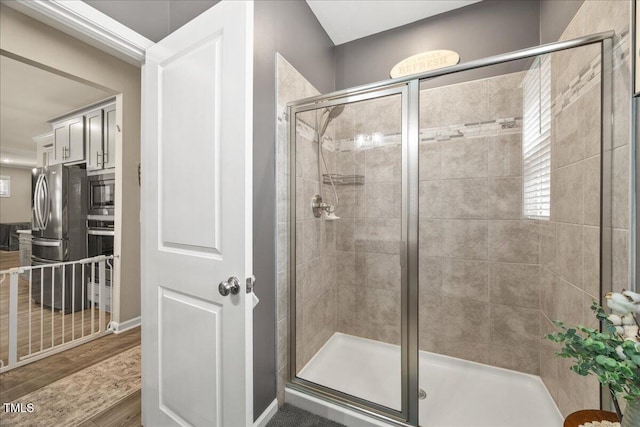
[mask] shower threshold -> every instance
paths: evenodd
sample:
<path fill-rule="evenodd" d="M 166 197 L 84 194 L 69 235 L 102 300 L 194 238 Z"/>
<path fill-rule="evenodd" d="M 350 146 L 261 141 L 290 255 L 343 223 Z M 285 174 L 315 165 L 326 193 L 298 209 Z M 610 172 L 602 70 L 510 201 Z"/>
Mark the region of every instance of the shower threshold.
<path fill-rule="evenodd" d="M 419 385 L 426 393 L 426 398 L 419 401 L 419 424 L 423 427 L 521 427 L 562 426 L 563 418 L 539 376 L 531 375 L 432 353 L 419 351 Z M 299 373 L 300 378 L 398 410 L 400 406 L 401 377 L 400 372 L 400 350 L 398 346 L 336 332 Z M 289 391 L 286 398 L 293 404 L 315 413 L 313 401 L 318 406 L 319 399 L 307 399 L 300 393 Z M 315 409 L 322 415 L 339 422 L 348 420 L 343 410 L 332 418 L 327 404 Z M 378 423 L 366 424 L 359 415 L 357 425 L 384 425 Z"/>

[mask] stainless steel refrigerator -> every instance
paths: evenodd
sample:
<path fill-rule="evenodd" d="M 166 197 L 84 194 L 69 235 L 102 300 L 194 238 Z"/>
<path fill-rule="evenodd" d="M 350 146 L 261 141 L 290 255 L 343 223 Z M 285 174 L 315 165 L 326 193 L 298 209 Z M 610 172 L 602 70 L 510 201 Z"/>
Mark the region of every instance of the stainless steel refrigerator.
<path fill-rule="evenodd" d="M 32 178 L 32 266 L 45 266 L 49 264 L 83 259 L 86 255 L 86 229 L 87 195 L 86 169 L 82 166 L 54 165 L 35 169 Z M 62 267 L 48 268 L 33 270 L 32 281 L 32 296 L 35 301 L 49 307 L 67 312 L 82 310 L 86 302 L 82 297 L 82 277 L 80 267 L 75 267 L 75 284 L 73 279 L 74 269 L 68 265 L 63 273 Z M 75 287 L 75 295 L 71 287 Z"/>

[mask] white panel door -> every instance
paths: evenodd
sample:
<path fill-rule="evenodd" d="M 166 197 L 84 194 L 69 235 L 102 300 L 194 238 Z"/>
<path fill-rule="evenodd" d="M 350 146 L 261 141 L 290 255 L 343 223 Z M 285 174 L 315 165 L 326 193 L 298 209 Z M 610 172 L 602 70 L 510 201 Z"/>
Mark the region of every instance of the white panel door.
<path fill-rule="evenodd" d="M 150 427 L 175 425 L 240 427 L 252 425 L 252 294 L 246 292 L 246 280 L 252 273 L 252 156 L 253 2 L 224 0 L 148 49 L 143 71 L 142 228 L 142 333 L 143 425 Z M 223 297 L 219 284 L 233 285 L 232 277 L 237 277 L 239 286 Z"/>

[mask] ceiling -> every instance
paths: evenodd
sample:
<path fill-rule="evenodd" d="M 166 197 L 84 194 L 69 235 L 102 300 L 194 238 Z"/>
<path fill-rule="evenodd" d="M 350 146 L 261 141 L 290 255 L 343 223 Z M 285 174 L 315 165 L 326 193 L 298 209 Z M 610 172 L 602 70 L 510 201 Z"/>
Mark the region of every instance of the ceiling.
<path fill-rule="evenodd" d="M 341 44 L 407 24 L 475 3 L 482 0 L 306 0 L 312 11 L 335 45 Z M 158 41 L 218 2 L 217 0 L 83 0 L 88 4 L 153 41 Z"/>
<path fill-rule="evenodd" d="M 306 0 L 316 17 L 335 45 L 338 45 L 400 26 L 475 3 L 481 0 L 349 0 Z"/>
<path fill-rule="evenodd" d="M 32 138 L 49 132 L 51 132 L 51 125 L 46 122 L 51 119 L 108 97 L 111 93 L 0 55 L 0 164 L 35 167 L 36 161 L 36 144 Z"/>
<path fill-rule="evenodd" d="M 32 138 L 51 131 L 48 120 L 108 97 L 110 93 L 0 55 L 0 163 L 27 166 L 33 166 L 36 162 L 36 145 Z M 481 0 L 306 0 L 315 15 L 334 43 L 338 45 L 475 3 Z M 200 1 L 206 6 L 198 4 L 199 8 L 210 6 L 215 0 Z M 109 2 L 89 1 L 96 7 Z"/>

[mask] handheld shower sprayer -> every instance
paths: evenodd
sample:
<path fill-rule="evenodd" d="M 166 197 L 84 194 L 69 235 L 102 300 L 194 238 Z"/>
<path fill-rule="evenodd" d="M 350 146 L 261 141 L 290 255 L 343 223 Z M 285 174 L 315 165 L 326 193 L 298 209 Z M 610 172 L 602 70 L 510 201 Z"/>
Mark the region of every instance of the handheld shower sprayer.
<path fill-rule="evenodd" d="M 322 113 L 323 118 L 326 113 L 329 113 L 323 124 L 322 128 L 319 133 L 322 137 L 324 135 L 328 126 L 331 121 L 339 116 L 344 110 L 344 105 L 336 105 L 338 106 L 326 108 Z"/>

